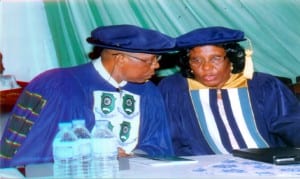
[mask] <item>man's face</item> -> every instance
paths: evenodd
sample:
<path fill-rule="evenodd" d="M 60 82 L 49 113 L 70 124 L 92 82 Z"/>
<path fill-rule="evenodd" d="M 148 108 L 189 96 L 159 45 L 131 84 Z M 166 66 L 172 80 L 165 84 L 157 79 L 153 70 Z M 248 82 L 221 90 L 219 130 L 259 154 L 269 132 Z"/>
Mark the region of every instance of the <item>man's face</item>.
<path fill-rule="evenodd" d="M 160 67 L 158 61 L 160 57 L 157 56 L 157 55 L 141 53 L 135 53 L 124 52 L 118 54 L 122 56 L 126 62 L 124 66 L 123 65 L 123 70 L 124 80 L 137 83 L 142 83 L 148 80 L 155 74 L 155 70 Z"/>

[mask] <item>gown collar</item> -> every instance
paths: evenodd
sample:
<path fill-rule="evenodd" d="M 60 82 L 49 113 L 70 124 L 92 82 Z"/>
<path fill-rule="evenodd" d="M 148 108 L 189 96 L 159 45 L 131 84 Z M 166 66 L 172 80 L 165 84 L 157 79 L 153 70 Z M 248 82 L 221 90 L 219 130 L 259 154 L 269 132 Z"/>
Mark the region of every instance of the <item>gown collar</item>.
<path fill-rule="evenodd" d="M 93 64 L 96 70 L 99 74 L 102 77 L 109 83 L 116 88 L 119 88 L 125 86 L 127 83 L 127 81 L 122 81 L 119 83 L 116 81 L 115 80 L 107 71 L 104 67 L 101 60 L 101 57 L 95 60 L 93 60 Z"/>

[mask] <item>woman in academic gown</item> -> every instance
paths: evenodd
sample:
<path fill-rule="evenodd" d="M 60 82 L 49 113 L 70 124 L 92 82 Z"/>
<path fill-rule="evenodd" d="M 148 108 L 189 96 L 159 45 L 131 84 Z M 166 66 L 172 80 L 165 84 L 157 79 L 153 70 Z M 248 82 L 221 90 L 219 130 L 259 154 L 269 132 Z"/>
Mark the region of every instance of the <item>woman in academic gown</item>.
<path fill-rule="evenodd" d="M 256 72 L 252 74 L 251 50 L 245 50 L 238 42 L 246 40 L 242 31 L 221 27 L 209 27 L 197 29 L 182 35 L 177 38 L 177 47 L 183 54 L 181 60 L 181 73 L 170 76 L 164 79 L 160 82 L 159 87 L 163 95 L 167 108 L 169 116 L 169 123 L 171 127 L 171 134 L 174 150 L 177 155 L 194 155 L 230 153 L 233 149 L 244 148 L 257 148 L 283 146 L 300 146 L 300 105 L 298 100 L 289 88 L 276 78 L 268 74 Z"/>

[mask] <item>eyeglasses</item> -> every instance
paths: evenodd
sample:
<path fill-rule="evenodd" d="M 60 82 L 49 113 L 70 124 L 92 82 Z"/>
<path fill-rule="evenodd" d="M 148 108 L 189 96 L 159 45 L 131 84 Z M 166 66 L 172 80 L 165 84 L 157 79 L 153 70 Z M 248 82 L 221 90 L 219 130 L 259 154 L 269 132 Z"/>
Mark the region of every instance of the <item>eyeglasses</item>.
<path fill-rule="evenodd" d="M 201 66 L 205 63 L 203 62 L 210 62 L 208 63 L 215 65 L 213 66 L 218 66 L 222 64 L 226 58 L 226 56 L 214 56 L 209 59 L 208 60 L 208 61 L 202 58 L 191 58 L 189 61 L 191 65 L 196 66 Z"/>
<path fill-rule="evenodd" d="M 140 58 L 135 56 L 123 53 L 116 53 L 111 55 L 123 55 L 129 57 L 129 58 L 137 60 L 142 62 L 150 66 L 151 66 L 159 62 L 160 61 L 162 56 L 160 55 L 156 55 L 155 58 L 150 59 L 152 60 L 144 59 Z"/>

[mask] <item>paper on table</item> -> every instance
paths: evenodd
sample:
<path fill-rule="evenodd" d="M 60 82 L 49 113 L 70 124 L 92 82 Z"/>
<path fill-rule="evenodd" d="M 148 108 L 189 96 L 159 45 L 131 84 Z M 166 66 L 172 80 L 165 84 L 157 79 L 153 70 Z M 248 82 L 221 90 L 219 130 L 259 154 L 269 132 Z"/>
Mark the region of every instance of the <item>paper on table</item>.
<path fill-rule="evenodd" d="M 0 169 L 0 179 L 11 179 L 9 178 L 14 179 L 24 179 L 25 177 L 15 168 L 2 168 L 4 169 Z"/>
<path fill-rule="evenodd" d="M 142 154 L 137 154 L 136 157 L 132 158 L 131 161 L 134 162 L 146 165 L 155 166 L 165 166 L 176 165 L 193 164 L 197 163 L 199 161 L 182 157 L 172 156 L 150 156 Z"/>
<path fill-rule="evenodd" d="M 229 178 L 233 176 L 239 176 L 236 178 L 246 177 L 255 178 L 259 177 L 268 178 L 272 178 L 282 176 L 295 178 L 299 178 L 300 174 L 300 164 L 284 165 L 277 165 L 251 160 L 246 159 L 238 157 L 234 157 L 229 155 L 228 156 L 224 156 L 222 160 L 213 164 L 205 166 L 197 166 L 192 170 L 200 176 L 202 175 L 207 176 L 217 176 L 215 175 L 224 176 L 228 176 Z"/>

